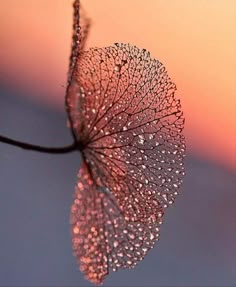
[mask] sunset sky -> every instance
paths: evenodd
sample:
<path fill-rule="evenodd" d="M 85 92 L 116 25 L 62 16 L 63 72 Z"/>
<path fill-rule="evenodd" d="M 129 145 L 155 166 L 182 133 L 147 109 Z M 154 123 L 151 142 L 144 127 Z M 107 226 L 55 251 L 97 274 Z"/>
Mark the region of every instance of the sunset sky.
<path fill-rule="evenodd" d="M 86 0 L 81 2 L 87 15 L 92 19 L 92 27 L 87 47 L 111 45 L 115 42 L 128 42 L 150 51 L 152 56 L 161 61 L 166 67 L 172 79 L 176 84 L 178 89 L 178 95 L 181 99 L 186 119 L 186 127 L 185 131 L 188 151 L 221 164 L 236 171 L 236 52 L 236 0 L 121 0 L 117 1 L 103 0 Z M 0 39 L 1 43 L 0 60 L 1 82 L 31 96 L 40 103 L 52 105 L 56 108 L 63 110 L 66 76 L 70 49 L 72 26 L 72 0 L 9 0 L 1 1 L 0 22 Z"/>
<path fill-rule="evenodd" d="M 186 120 L 184 133 L 186 137 L 187 155 L 185 162 L 186 175 L 176 203 L 166 211 L 159 242 L 134 269 L 111 273 L 103 286 L 236 286 L 236 260 L 235 251 L 236 231 L 235 227 L 236 207 L 235 187 L 236 183 L 236 19 L 236 0 L 81 0 L 83 9 L 92 20 L 92 24 L 87 47 L 102 47 L 111 45 L 115 42 L 124 42 L 149 50 L 152 56 L 164 64 L 171 78 L 177 84 L 177 95 L 181 100 Z M 76 175 L 81 165 L 81 155 L 77 152 L 61 155 L 36 153 L 0 143 L 0 224 L 1 228 L 0 247 L 0 286 L 92 286 L 83 277 L 72 254 L 69 226 L 69 212 L 77 179 Z M 63 146 L 72 143 L 71 133 L 67 126 L 64 106 L 66 82 L 72 30 L 72 0 L 0 0 L 0 134 L 22 141 L 45 146 Z"/>

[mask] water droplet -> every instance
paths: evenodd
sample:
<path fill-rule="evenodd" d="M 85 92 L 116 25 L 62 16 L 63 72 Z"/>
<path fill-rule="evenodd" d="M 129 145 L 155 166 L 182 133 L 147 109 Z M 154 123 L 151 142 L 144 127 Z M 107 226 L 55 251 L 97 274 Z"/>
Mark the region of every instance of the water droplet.
<path fill-rule="evenodd" d="M 121 65 L 117 65 L 119 64 L 115 65 L 114 69 L 116 72 L 120 72 L 121 68 Z"/>
<path fill-rule="evenodd" d="M 135 239 L 135 238 L 134 234 L 130 233 L 129 235 L 128 233 L 129 238 L 131 239 Z"/>
<path fill-rule="evenodd" d="M 113 246 L 116 248 L 119 244 L 119 242 L 118 241 L 114 241 Z"/>
<path fill-rule="evenodd" d="M 139 137 L 138 142 L 143 145 L 145 140 L 144 141 L 144 137 L 141 135 L 137 136 Z"/>
<path fill-rule="evenodd" d="M 79 234 L 79 227 L 78 226 L 74 226 L 73 231 L 74 234 Z"/>

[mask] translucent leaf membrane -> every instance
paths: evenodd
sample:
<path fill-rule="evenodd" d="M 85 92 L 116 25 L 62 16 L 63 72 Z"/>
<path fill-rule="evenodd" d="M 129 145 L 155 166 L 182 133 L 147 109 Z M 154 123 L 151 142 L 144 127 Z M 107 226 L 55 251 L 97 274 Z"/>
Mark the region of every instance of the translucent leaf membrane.
<path fill-rule="evenodd" d="M 115 44 L 114 46 L 103 48 L 96 48 L 81 52 L 70 90 L 71 97 L 69 97 L 70 107 L 69 111 L 73 122 L 73 128 L 78 140 L 84 144 L 85 148 L 83 152 L 97 185 L 106 189 L 115 199 L 124 216 L 131 220 L 143 222 L 151 217 L 157 217 L 155 210 L 161 206 L 165 208 L 172 204 L 178 194 L 184 173 L 183 161 L 185 150 L 184 138 L 182 132 L 184 121 L 180 103 L 175 96 L 176 87 L 169 78 L 165 68 L 158 60 L 152 59 L 146 50 L 141 50 L 136 47 L 124 44 Z"/>
<path fill-rule="evenodd" d="M 124 44 L 115 44 L 114 46 L 103 48 L 96 48 L 81 52 L 74 67 L 72 82 L 68 87 L 67 100 L 69 115 L 76 140 L 82 144 L 83 167 L 80 169 L 75 200 L 71 210 L 71 219 L 74 254 L 79 262 L 82 271 L 91 282 L 98 284 L 102 282 L 110 269 L 114 270 L 131 267 L 141 260 L 159 237 L 159 229 L 165 209 L 173 203 L 178 194 L 184 173 L 183 161 L 185 150 L 184 138 L 182 132 L 184 121 L 180 102 L 175 96 L 176 88 L 168 76 L 165 68 L 159 61 L 150 58 L 150 54 L 145 50 L 141 50 L 136 47 Z"/>
<path fill-rule="evenodd" d="M 78 184 L 76 188 L 74 203 L 71 208 L 71 220 L 72 238 L 74 254 L 79 262 L 81 271 L 85 274 L 86 278 L 95 284 L 101 284 L 104 280 L 110 269 L 115 270 L 122 268 L 132 268 L 140 261 L 159 238 L 159 227 L 163 213 L 161 207 L 158 209 L 159 213 L 159 217 L 158 221 L 137 222 L 131 221 L 123 216 L 120 210 L 115 203 L 115 199 L 112 194 L 108 194 L 102 188 L 98 187 L 91 177 L 90 173 L 85 164 L 79 171 L 78 180 Z"/>

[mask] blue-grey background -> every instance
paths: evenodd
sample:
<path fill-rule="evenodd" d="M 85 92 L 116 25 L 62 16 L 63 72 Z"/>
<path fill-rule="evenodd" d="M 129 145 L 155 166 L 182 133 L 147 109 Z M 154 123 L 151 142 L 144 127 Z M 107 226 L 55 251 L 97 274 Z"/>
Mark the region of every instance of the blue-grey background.
<path fill-rule="evenodd" d="M 80 165 L 80 155 L 76 153 L 61 155 L 49 155 L 26 151 L 0 143 L 0 281 L 0 286 L 92 286 L 89 282 L 85 281 L 72 255 L 69 224 L 69 212 L 76 179 L 77 171 Z M 122 271 L 110 274 L 103 286 L 236 286 L 236 175 L 229 171 L 197 157 L 193 154 L 187 153 L 186 168 L 187 173 L 183 187 L 183 191 L 173 207 L 167 211 L 161 233 L 161 240 L 147 256 L 135 269 Z M 0 134 L 24 141 L 50 146 L 59 146 L 72 143 L 70 133 L 66 126 L 66 114 L 21 97 L 20 91 L 5 85 L 1 85 L 0 104 Z"/>

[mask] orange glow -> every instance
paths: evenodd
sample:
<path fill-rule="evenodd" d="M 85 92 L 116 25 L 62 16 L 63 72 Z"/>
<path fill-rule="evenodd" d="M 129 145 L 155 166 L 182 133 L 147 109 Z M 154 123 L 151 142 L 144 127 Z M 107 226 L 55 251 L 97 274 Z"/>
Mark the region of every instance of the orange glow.
<path fill-rule="evenodd" d="M 236 22 L 236 4 L 235 0 L 136 0 L 122 0 L 118 1 L 102 0 L 87 0 L 82 2 L 84 8 L 92 20 L 93 24 L 88 46 L 106 46 L 116 42 L 127 42 L 149 50 L 153 56 L 163 62 L 177 86 L 182 102 L 186 118 L 186 131 L 188 150 L 197 152 L 204 157 L 214 160 L 236 170 L 236 81 L 235 77 L 236 65 L 236 36 L 235 32 Z M 71 0 L 58 0 L 54 1 L 42 0 L 8 0 L 1 3 L 0 21 L 1 25 L 1 73 L 5 82 L 32 95 L 40 95 L 40 100 L 63 107 L 65 89 L 60 86 L 65 85 L 71 39 L 72 9 Z"/>

